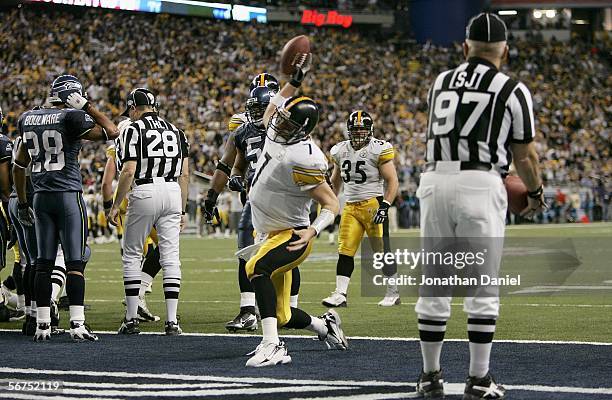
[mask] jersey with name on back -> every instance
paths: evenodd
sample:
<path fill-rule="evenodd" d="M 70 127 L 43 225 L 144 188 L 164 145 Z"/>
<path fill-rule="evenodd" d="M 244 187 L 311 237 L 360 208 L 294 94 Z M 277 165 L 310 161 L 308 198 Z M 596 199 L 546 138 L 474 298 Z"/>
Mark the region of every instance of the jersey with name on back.
<path fill-rule="evenodd" d="M 81 137 L 91 130 L 95 125 L 94 120 L 84 111 L 70 108 L 62 109 L 52 108 L 26 111 L 20 118 L 18 122 L 18 128 L 31 158 L 31 178 L 34 192 L 59 192 L 82 191 L 82 181 L 78 156 L 81 148 Z"/>
<path fill-rule="evenodd" d="M 266 139 L 262 152 L 262 156 L 258 159 L 249 197 L 251 204 L 253 226 L 257 232 L 268 233 L 298 227 L 304 227 L 310 225 L 309 212 L 312 200 L 307 191 L 325 182 L 326 173 L 328 168 L 326 157 L 311 138 L 291 145 L 283 145 Z"/>
<path fill-rule="evenodd" d="M 394 150 L 392 145 L 387 141 L 371 138 L 368 144 L 359 150 L 354 150 L 349 140 L 341 142 L 332 147 L 330 154 L 333 161 L 340 170 L 341 177 L 344 184 L 344 194 L 348 202 L 356 202 L 366 200 L 383 195 L 383 186 L 384 182 L 379 170 L 379 166 L 394 159 Z"/>

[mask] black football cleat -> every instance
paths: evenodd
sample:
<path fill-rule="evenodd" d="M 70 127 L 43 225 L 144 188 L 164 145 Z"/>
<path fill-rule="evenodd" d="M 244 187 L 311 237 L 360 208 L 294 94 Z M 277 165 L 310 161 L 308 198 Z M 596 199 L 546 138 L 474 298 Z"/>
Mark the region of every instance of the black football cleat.
<path fill-rule="evenodd" d="M 254 313 L 247 311 L 241 311 L 234 319 L 226 323 L 225 327 L 228 331 L 232 332 L 241 331 L 254 331 L 258 329 L 257 317 Z"/>
<path fill-rule="evenodd" d="M 182 330 L 177 322 L 170 321 L 166 321 L 165 324 L 165 334 L 168 336 L 175 336 L 180 335 L 182 334 Z"/>
<path fill-rule="evenodd" d="M 445 399 L 444 388 L 444 383 L 441 371 L 435 371 L 433 372 L 427 372 L 429 373 L 422 372 L 417 383 L 416 388 L 417 393 L 421 394 L 424 398 L 429 399 Z"/>
<path fill-rule="evenodd" d="M 122 322 L 118 331 L 118 334 L 122 334 L 131 335 L 138 334 L 140 333 L 139 324 L 139 319 L 135 318 L 128 320 L 124 318 Z"/>
<path fill-rule="evenodd" d="M 504 387 L 496 383 L 490 372 L 485 377 L 481 378 L 472 377 L 468 377 L 465 388 L 463 400 L 473 400 L 484 399 L 493 400 L 504 399 L 506 391 Z"/>

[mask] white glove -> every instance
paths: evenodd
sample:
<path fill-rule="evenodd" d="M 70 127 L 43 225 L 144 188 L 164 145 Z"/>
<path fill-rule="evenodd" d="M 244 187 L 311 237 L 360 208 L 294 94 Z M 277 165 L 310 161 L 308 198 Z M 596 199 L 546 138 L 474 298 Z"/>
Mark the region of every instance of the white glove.
<path fill-rule="evenodd" d="M 116 125 L 120 134 L 122 134 L 125 129 L 130 125 L 132 124 L 132 121 L 129 119 L 125 119 L 121 121 Z"/>
<path fill-rule="evenodd" d="M 72 93 L 67 97 L 66 104 L 70 106 L 75 109 L 83 110 L 87 108 L 88 102 L 89 101 L 78 93 L 74 92 L 75 93 Z"/>

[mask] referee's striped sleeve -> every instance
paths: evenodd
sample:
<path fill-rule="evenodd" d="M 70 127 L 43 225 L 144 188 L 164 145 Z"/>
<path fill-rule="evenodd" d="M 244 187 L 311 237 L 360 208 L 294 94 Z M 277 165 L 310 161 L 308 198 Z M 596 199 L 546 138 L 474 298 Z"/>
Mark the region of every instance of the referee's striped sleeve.
<path fill-rule="evenodd" d="M 523 83 L 519 83 L 514 90 L 510 98 L 510 107 L 512 122 L 511 140 L 515 143 L 528 143 L 534 140 L 535 134 L 535 128 L 532 97 L 528 89 Z"/>
<path fill-rule="evenodd" d="M 137 147 L 139 144 L 140 135 L 138 130 L 134 124 L 132 124 L 125 129 L 120 136 L 120 140 L 122 148 L 121 155 L 121 162 L 131 161 L 138 160 L 138 151 Z"/>

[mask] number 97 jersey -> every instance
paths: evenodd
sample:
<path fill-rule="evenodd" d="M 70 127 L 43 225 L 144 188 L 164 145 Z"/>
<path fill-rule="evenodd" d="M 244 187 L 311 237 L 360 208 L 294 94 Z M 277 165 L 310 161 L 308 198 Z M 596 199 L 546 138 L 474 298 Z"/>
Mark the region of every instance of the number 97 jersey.
<path fill-rule="evenodd" d="M 354 150 L 349 140 L 341 142 L 332 147 L 330 153 L 333 161 L 340 170 L 341 177 L 344 184 L 344 192 L 347 202 L 356 202 L 369 199 L 383 195 L 384 188 L 383 187 L 384 182 L 379 171 L 379 166 L 394 159 L 394 153 L 393 146 L 388 142 L 378 139 L 372 138 L 367 145 L 358 150 Z"/>

